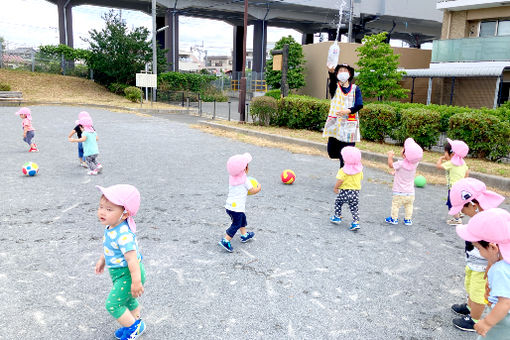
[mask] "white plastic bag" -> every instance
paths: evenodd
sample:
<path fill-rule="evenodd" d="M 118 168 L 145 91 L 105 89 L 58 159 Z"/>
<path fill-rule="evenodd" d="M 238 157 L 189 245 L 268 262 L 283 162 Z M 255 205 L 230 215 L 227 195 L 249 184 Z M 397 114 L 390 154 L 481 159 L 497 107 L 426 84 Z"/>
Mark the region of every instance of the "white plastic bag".
<path fill-rule="evenodd" d="M 331 69 L 336 67 L 338 63 L 339 54 L 340 52 L 340 48 L 337 41 L 335 41 L 330 47 L 328 52 L 327 67 Z"/>

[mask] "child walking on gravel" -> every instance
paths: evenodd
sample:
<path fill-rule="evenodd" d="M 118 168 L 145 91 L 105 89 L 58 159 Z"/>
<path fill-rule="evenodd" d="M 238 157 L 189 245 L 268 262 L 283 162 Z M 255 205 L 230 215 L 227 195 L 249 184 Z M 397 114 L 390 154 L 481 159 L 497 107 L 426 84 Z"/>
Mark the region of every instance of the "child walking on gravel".
<path fill-rule="evenodd" d="M 22 120 L 23 135 L 23 139 L 30 147 L 29 152 L 37 152 L 39 151 L 36 144 L 32 141 L 35 136 L 35 130 L 32 125 L 32 120 L 31 111 L 28 107 L 24 107 L 17 111 L 15 115 L 19 115 Z"/>
<path fill-rule="evenodd" d="M 71 138 L 76 134 L 79 140 L 82 136 L 82 127 L 79 123 L 79 120 L 83 118 L 87 117 L 91 118 L 87 111 L 83 111 L 79 113 L 78 119 L 75 123 L 76 125 L 73 130 L 69 133 L 68 138 Z M 78 142 L 78 156 L 80 165 L 86 168 L 88 168 L 88 166 L 85 160 L 82 142 Z"/>
<path fill-rule="evenodd" d="M 462 330 L 473 332 L 475 331 L 474 326 L 481 318 L 486 305 L 485 298 L 486 274 L 485 274 L 488 263 L 486 259 L 482 257 L 478 249 L 474 247 L 472 242 L 465 241 L 465 257 L 466 261 L 464 286 L 467 294 L 467 303 L 455 304 L 451 306 L 452 310 L 461 316 L 452 320 L 454 326 Z M 470 217 L 472 217 L 482 211 L 497 207 L 503 202 L 505 198 L 495 192 L 488 190 L 483 182 L 473 178 L 464 178 L 455 183 L 452 187 L 450 193 L 450 198 L 452 206 L 449 212 L 450 216 L 461 212 Z"/>
<path fill-rule="evenodd" d="M 226 211 L 232 221 L 231 226 L 227 229 L 224 238 L 218 244 L 230 253 L 234 250 L 230 242 L 239 229 L 241 233 L 240 238 L 241 242 L 245 243 L 254 237 L 254 232 L 246 232 L 247 221 L 245 213 L 245 205 L 248 194 L 256 194 L 262 189 L 260 184 L 255 188 L 251 183 L 247 176 L 249 170 L 248 163 L 252 161 L 252 156 L 248 153 L 231 156 L 227 162 L 227 170 L 229 174 L 229 191 L 225 206 Z"/>
<path fill-rule="evenodd" d="M 359 202 L 359 192 L 361 189 L 361 183 L 363 176 L 361 158 L 361 154 L 360 150 L 352 146 L 348 146 L 341 149 L 341 154 L 344 161 L 344 166 L 338 170 L 337 177 L 336 175 L 337 180 L 334 187 L 334 192 L 338 195 L 335 201 L 335 211 L 334 215 L 330 217 L 330 222 L 338 224 L 342 221 L 342 217 L 341 213 L 343 204 L 348 204 L 353 218 L 349 230 L 354 231 L 360 229 L 359 222 L 359 214 L 358 210 Z"/>
<path fill-rule="evenodd" d="M 97 141 L 98 141 L 98 137 L 96 131 L 92 128 L 93 123 L 90 116 L 84 116 L 76 122 L 79 124 L 82 132 L 82 137 L 77 139 L 69 137 L 68 139 L 70 142 L 83 143 L 83 149 L 85 160 L 90 170 L 89 169 L 88 175 L 97 175 L 103 168 L 101 164 L 97 162 L 97 157 L 99 153 Z"/>
<path fill-rule="evenodd" d="M 400 207 L 403 205 L 405 209 L 405 217 L 403 221 L 405 225 L 412 225 L 413 204 L 415 199 L 414 180 L 417 167 L 423 156 L 423 149 L 411 138 L 407 138 L 404 143 L 404 147 L 402 151 L 403 160 L 395 162 L 393 162 L 394 151 L 388 152 L 388 164 L 389 168 L 394 169 L 393 197 L 392 199 L 391 216 L 384 219 L 387 223 L 395 225 L 398 224 L 398 215 Z"/>
<path fill-rule="evenodd" d="M 469 171 L 464 159 L 467 156 L 469 149 L 468 145 L 464 142 L 460 140 L 452 140 L 448 138 L 444 148 L 444 155 L 439 158 L 436 164 L 436 168 L 445 170 L 446 174 L 448 193 L 446 204 L 450 210 L 452 207 L 450 197 L 450 189 L 456 182 L 463 178 L 468 177 Z M 459 212 L 450 219 L 446 221 L 447 224 L 452 225 L 463 224 Z"/>
<path fill-rule="evenodd" d="M 100 223 L 105 226 L 103 241 L 103 253 L 95 266 L 95 274 L 101 274 L 106 266 L 113 282 L 113 286 L 106 301 L 106 309 L 119 323 L 122 327 L 115 331 L 115 338 L 123 340 L 134 340 L 145 330 L 145 324 L 140 317 L 140 307 L 137 300 L 144 292 L 143 284 L 145 283 L 145 270 L 135 234 L 136 226 L 133 216 L 135 216 L 140 206 L 140 193 L 133 185 L 121 184 L 105 188 L 100 186 L 95 186 L 102 192 L 97 213 Z"/>

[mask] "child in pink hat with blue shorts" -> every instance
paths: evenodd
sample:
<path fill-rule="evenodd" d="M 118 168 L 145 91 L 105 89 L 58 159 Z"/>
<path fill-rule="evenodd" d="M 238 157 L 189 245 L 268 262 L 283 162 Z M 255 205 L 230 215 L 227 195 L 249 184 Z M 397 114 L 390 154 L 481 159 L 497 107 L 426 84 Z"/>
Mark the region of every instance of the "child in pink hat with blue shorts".
<path fill-rule="evenodd" d="M 39 151 L 36 144 L 32 141 L 35 136 L 35 130 L 32 125 L 32 120 L 31 111 L 28 107 L 24 107 L 17 111 L 15 115 L 19 115 L 22 120 L 23 135 L 23 139 L 30 147 L 29 152 L 37 152 Z"/>
<path fill-rule="evenodd" d="M 80 127 L 82 134 L 81 138 L 76 139 L 70 137 L 67 139 L 71 142 L 82 143 L 83 147 L 83 155 L 87 164 L 89 168 L 88 175 L 96 175 L 102 171 L 103 167 L 98 161 L 97 159 L 99 152 L 97 141 L 98 141 L 98 136 L 96 132 L 93 127 L 93 122 L 91 117 L 87 114 L 82 116 L 77 122 Z"/>
<path fill-rule="evenodd" d="M 486 259 L 482 257 L 478 249 L 474 247 L 472 242 L 465 241 L 465 256 L 466 260 L 464 285 L 467 295 L 467 303 L 451 305 L 452 310 L 462 316 L 452 320 L 454 326 L 462 330 L 474 332 L 474 326 L 482 316 L 485 306 L 485 291 L 486 281 L 485 274 L 488 264 Z M 452 206 L 449 212 L 450 216 L 461 212 L 470 217 L 472 217 L 482 211 L 497 207 L 506 199 L 501 195 L 487 189 L 484 183 L 476 179 L 468 177 L 460 180 L 453 185 L 450 192 L 450 198 Z"/>
<path fill-rule="evenodd" d="M 402 151 L 403 160 L 395 162 L 393 160 L 394 154 L 393 150 L 388 152 L 388 164 L 389 168 L 394 169 L 393 197 L 392 199 L 391 216 L 384 219 L 387 223 L 395 225 L 398 224 L 398 215 L 400 207 L 404 205 L 405 211 L 404 225 L 412 225 L 413 204 L 415 199 L 414 180 L 417 167 L 423 156 L 423 149 L 411 138 L 407 138 L 404 143 L 404 147 Z"/>
<path fill-rule="evenodd" d="M 73 137 L 75 133 L 79 139 L 83 138 L 82 137 L 82 128 L 83 128 L 79 123 L 80 119 L 87 117 L 91 118 L 90 117 L 89 113 L 85 111 L 83 111 L 79 113 L 78 120 L 75 122 L 76 126 L 71 131 L 68 136 L 68 139 Z M 89 167 L 85 161 L 85 159 L 82 142 L 78 142 L 78 154 L 79 162 L 81 166 L 87 168 Z"/>
<path fill-rule="evenodd" d="M 106 309 L 123 326 L 114 332 L 117 339 L 128 340 L 136 339 L 145 329 L 145 324 L 140 318 L 140 308 L 137 298 L 141 296 L 144 291 L 143 285 L 145 281 L 145 270 L 136 237 L 136 225 L 133 218 L 136 214 L 140 205 L 140 193 L 134 186 L 126 184 L 118 184 L 106 188 L 99 186 L 95 186 L 102 192 L 97 213 L 100 223 L 105 226 L 103 241 L 103 252 L 95 267 L 95 274 L 101 274 L 106 266 L 114 283 L 106 302 Z"/>
<path fill-rule="evenodd" d="M 482 256 L 487 259 L 490 267 L 487 274 L 489 293 L 487 298 L 490 309 L 489 313 L 482 319 L 474 325 L 475 331 L 480 335 L 479 340 L 496 340 L 510 339 L 510 213 L 500 208 L 493 208 L 481 212 L 472 217 L 467 225 L 459 225 L 456 229 L 457 233 L 462 239 L 472 242 L 475 248 L 477 248 Z"/>
<path fill-rule="evenodd" d="M 245 213 L 245 206 L 248 193 L 255 194 L 261 190 L 260 184 L 255 188 L 251 183 L 247 176 L 249 170 L 248 163 L 252 161 L 252 156 L 248 153 L 231 156 L 227 162 L 227 170 L 229 174 L 229 191 L 225 206 L 226 211 L 231 219 L 231 226 L 227 229 L 224 238 L 218 243 L 227 251 L 232 253 L 233 249 L 230 241 L 240 229 L 241 234 L 240 239 L 243 244 L 254 237 L 254 232 L 246 232 L 247 221 Z"/>
<path fill-rule="evenodd" d="M 460 140 L 452 140 L 448 138 L 444 148 L 445 152 L 444 155 L 439 158 L 436 164 L 436 167 L 446 171 L 446 175 L 448 190 L 448 194 L 446 204 L 450 210 L 452 207 L 450 200 L 450 191 L 452 186 L 458 181 L 463 178 L 468 177 L 469 171 L 464 159 L 467 155 L 469 151 L 468 145 L 464 142 Z M 456 213 L 452 218 L 447 220 L 447 224 L 452 225 L 462 224 L 460 213 Z"/>
<path fill-rule="evenodd" d="M 334 187 L 334 192 L 338 195 L 335 201 L 335 214 L 329 218 L 331 223 L 338 224 L 342 221 L 342 215 L 341 213 L 343 204 L 348 204 L 352 215 L 352 222 L 348 230 L 355 231 L 360 229 L 359 222 L 359 192 L 361 189 L 361 183 L 363 176 L 361 158 L 361 151 L 357 148 L 352 146 L 348 146 L 341 149 L 341 154 L 344 161 L 344 166 L 338 170 L 336 178 L 337 180 Z"/>

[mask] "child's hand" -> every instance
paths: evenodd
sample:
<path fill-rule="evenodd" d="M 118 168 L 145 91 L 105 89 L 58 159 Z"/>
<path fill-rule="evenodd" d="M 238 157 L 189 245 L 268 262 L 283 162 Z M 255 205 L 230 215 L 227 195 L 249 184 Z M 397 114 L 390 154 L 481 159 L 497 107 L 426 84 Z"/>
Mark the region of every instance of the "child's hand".
<path fill-rule="evenodd" d="M 391 169 L 389 173 L 393 176 L 395 175 L 396 171 L 393 169 L 392 171 Z"/>
<path fill-rule="evenodd" d="M 133 281 L 131 285 L 131 294 L 134 298 L 138 298 L 139 297 L 143 294 L 144 290 L 142 283 L 139 281 L 135 282 Z"/>
<path fill-rule="evenodd" d="M 339 189 L 336 185 L 334 188 L 334 191 L 337 195 L 339 193 Z"/>
<path fill-rule="evenodd" d="M 485 320 L 486 319 L 483 319 L 476 323 L 475 322 L 474 328 L 478 334 L 479 334 L 484 337 L 485 337 L 488 331 L 492 328 Z"/>
<path fill-rule="evenodd" d="M 69 142 L 73 142 L 75 140 L 73 138 L 69 137 L 68 140 Z"/>
<path fill-rule="evenodd" d="M 97 262 L 95 266 L 95 274 L 99 274 L 103 273 L 105 266 L 105 261 L 104 257 L 101 257 Z"/>
<path fill-rule="evenodd" d="M 388 156 L 390 157 L 394 157 L 394 153 L 395 154 L 393 150 L 391 150 L 387 152 Z"/>

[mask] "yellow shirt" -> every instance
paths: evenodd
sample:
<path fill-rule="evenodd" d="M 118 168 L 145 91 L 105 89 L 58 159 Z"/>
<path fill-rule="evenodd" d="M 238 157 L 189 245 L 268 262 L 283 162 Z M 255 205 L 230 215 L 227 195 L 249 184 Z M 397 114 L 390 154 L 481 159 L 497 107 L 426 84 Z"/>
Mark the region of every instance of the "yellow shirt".
<path fill-rule="evenodd" d="M 339 189 L 344 190 L 360 190 L 361 188 L 361 182 L 363 178 L 363 173 L 362 171 L 354 175 L 349 175 L 344 173 L 343 169 L 339 169 L 336 178 L 342 180 L 343 182 L 340 187 Z"/>
<path fill-rule="evenodd" d="M 445 161 L 447 162 L 442 163 L 442 167 L 446 170 L 446 176 L 448 188 L 451 188 L 453 184 L 454 184 L 461 179 L 465 178 L 466 173 L 468 169 L 468 167 L 465 162 L 462 166 L 457 166 L 451 163 L 451 161 Z"/>

